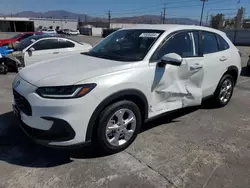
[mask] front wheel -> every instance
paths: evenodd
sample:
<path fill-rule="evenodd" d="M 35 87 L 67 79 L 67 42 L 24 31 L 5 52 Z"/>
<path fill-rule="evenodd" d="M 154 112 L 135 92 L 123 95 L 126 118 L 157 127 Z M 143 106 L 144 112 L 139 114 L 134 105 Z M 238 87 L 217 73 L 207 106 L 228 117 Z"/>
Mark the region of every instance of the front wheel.
<path fill-rule="evenodd" d="M 0 74 L 7 74 L 8 72 L 8 67 L 6 65 L 2 64 L 0 64 Z"/>
<path fill-rule="evenodd" d="M 102 151 L 109 153 L 115 153 L 125 149 L 134 141 L 139 132 L 141 128 L 141 124 L 142 120 L 140 111 L 137 105 L 133 102 L 124 100 L 125 101 L 120 101 L 112 104 L 103 111 L 100 115 L 97 130 L 97 143 L 99 147 L 101 147 Z"/>
<path fill-rule="evenodd" d="M 218 107 L 222 107 L 227 105 L 231 99 L 233 92 L 235 83 L 233 77 L 231 75 L 227 74 L 228 75 L 224 75 L 220 81 L 217 88 L 215 92 L 215 100 L 216 104 Z"/>

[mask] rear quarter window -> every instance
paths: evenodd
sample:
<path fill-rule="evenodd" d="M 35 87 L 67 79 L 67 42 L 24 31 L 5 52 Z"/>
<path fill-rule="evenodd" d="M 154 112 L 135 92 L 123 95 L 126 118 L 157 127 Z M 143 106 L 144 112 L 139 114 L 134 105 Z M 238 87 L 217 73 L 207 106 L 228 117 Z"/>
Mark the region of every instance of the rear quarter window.
<path fill-rule="evenodd" d="M 219 35 L 216 35 L 218 42 L 219 46 L 219 50 L 222 51 L 229 49 L 231 47 L 229 45 L 224 38 Z"/>
<path fill-rule="evenodd" d="M 75 47 L 75 44 L 67 40 L 59 39 L 59 48 L 71 48 Z"/>

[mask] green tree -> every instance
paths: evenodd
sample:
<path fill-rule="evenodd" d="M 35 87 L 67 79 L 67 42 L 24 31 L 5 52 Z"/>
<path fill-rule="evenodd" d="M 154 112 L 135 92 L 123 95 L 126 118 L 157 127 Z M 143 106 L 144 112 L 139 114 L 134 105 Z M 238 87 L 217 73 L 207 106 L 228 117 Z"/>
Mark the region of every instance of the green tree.
<path fill-rule="evenodd" d="M 212 14 L 211 17 L 211 21 L 210 26 L 213 28 L 218 29 L 222 27 L 224 19 L 224 14 L 218 14 L 214 16 Z"/>

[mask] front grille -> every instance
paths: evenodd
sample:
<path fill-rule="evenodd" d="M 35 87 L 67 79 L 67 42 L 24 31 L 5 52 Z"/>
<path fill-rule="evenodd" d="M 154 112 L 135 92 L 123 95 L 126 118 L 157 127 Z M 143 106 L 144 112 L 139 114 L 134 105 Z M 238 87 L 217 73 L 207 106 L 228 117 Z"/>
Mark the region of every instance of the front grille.
<path fill-rule="evenodd" d="M 13 94 L 15 103 L 19 110 L 20 110 L 25 114 L 29 116 L 33 115 L 32 114 L 32 110 L 31 107 L 29 103 L 25 98 L 26 97 L 24 97 L 14 90 L 13 89 Z"/>

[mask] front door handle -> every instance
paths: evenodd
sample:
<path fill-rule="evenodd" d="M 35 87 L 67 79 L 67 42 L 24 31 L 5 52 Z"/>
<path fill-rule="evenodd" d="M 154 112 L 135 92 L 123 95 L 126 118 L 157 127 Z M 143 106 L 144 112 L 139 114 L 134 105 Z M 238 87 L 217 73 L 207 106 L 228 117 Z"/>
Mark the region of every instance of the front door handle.
<path fill-rule="evenodd" d="M 220 58 L 220 62 L 221 60 L 222 62 L 227 60 L 228 59 L 224 56 Z"/>
<path fill-rule="evenodd" d="M 190 66 L 190 70 L 192 71 L 201 69 L 202 67 L 203 66 L 197 63 L 192 66 Z"/>
<path fill-rule="evenodd" d="M 59 52 L 53 52 L 53 54 L 59 54 Z"/>

